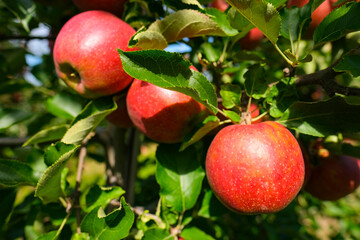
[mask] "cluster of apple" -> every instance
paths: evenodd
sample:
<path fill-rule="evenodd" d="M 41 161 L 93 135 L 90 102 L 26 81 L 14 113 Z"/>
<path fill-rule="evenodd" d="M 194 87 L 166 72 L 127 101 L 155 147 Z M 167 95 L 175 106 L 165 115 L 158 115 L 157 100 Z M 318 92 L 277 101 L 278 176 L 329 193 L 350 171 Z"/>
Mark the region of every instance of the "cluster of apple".
<path fill-rule="evenodd" d="M 122 10 L 124 1 L 88 1 L 74 0 L 77 5 L 83 9 L 88 10 L 73 17 L 63 26 L 56 39 L 53 54 L 57 74 L 70 87 L 86 98 L 94 98 L 111 95 L 116 95 L 118 99 L 118 109 L 108 116 L 108 120 L 121 127 L 130 127 L 134 125 L 148 137 L 158 142 L 165 143 L 172 143 L 181 142 L 196 121 L 208 112 L 204 106 L 190 97 L 181 93 L 161 88 L 150 83 L 134 79 L 124 72 L 117 48 L 126 51 L 137 50 L 128 48 L 128 43 L 135 30 L 129 25 L 96 3 L 106 2 L 106 6 L 112 6 L 110 10 L 118 15 Z M 248 214 L 277 212 L 287 206 L 295 197 L 303 186 L 305 171 L 305 166 L 302 151 L 297 141 L 290 131 L 278 123 L 271 121 L 267 121 L 248 125 L 230 125 L 220 130 L 214 138 L 208 150 L 206 161 L 206 172 L 209 183 L 215 194 L 224 205 L 237 212 Z M 110 3 L 119 3 L 119 7 Z"/>

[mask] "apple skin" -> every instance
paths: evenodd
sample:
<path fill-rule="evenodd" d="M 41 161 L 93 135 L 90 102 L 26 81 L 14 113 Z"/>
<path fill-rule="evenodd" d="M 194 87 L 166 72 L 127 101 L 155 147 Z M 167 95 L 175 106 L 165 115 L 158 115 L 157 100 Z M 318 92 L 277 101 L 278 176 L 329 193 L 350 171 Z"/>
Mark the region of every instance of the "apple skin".
<path fill-rule="evenodd" d="M 134 126 L 129 116 L 126 105 L 126 96 L 127 92 L 126 92 L 118 95 L 116 100 L 117 106 L 118 106 L 116 110 L 111 113 L 106 117 L 109 122 L 120 128 L 130 128 Z"/>
<path fill-rule="evenodd" d="M 314 32 L 317 27 L 323 20 L 332 10 L 332 5 L 331 0 L 325 0 L 324 2 L 320 4 L 316 10 L 312 13 L 311 18 L 312 20 L 309 26 L 305 35 L 308 37 L 312 36 Z M 310 0 L 289 0 L 287 4 L 287 8 L 289 8 L 293 6 L 302 7 L 307 4 Z"/>
<path fill-rule="evenodd" d="M 83 11 L 96 10 L 101 10 L 109 12 L 119 16 L 123 13 L 125 3 L 129 0 L 73 0 L 74 4 L 81 10 Z"/>
<path fill-rule="evenodd" d="M 328 201 L 335 201 L 355 191 L 355 189 L 359 186 L 360 182 L 360 160 L 356 158 L 348 156 L 342 155 L 331 155 L 327 157 L 323 157 L 319 159 L 319 164 L 314 167 L 310 178 L 305 186 L 305 190 L 313 196 L 321 200 Z"/>
<path fill-rule="evenodd" d="M 209 4 L 209 7 L 215 8 L 220 10 L 224 12 L 228 7 L 230 5 L 224 0 L 215 0 Z"/>
<path fill-rule="evenodd" d="M 136 127 L 148 137 L 153 140 L 163 143 L 172 143 L 181 142 L 186 134 L 191 130 L 193 124 L 207 113 L 205 106 L 204 106 L 189 96 L 178 92 L 165 89 L 144 81 L 135 79 L 131 85 L 126 98 L 127 108 L 130 118 Z"/>
<path fill-rule="evenodd" d="M 290 131 L 280 124 L 272 121 L 265 122 L 249 125 L 234 125 L 228 126 L 221 130 L 215 137 L 209 147 L 206 158 L 206 174 L 210 185 L 214 193 L 221 202 L 230 209 L 238 213 L 247 214 L 273 213 L 281 210 L 287 206 L 296 196 L 302 187 L 305 173 L 304 166 L 304 162 L 299 144 Z"/>
<path fill-rule="evenodd" d="M 261 42 L 264 37 L 263 33 L 257 28 L 253 28 L 241 39 L 240 40 L 241 48 L 245 50 L 254 50 Z"/>
<path fill-rule="evenodd" d="M 126 74 L 122 66 L 121 60 L 117 51 L 117 48 L 128 51 L 136 49 L 128 49 L 128 42 L 135 31 L 132 27 L 114 15 L 104 11 L 98 11 L 94 10 L 81 13 L 71 18 L 61 29 L 55 41 L 53 53 L 53 57 L 57 74 L 70 87 L 86 98 L 96 98 L 102 96 L 115 94 L 126 88 L 131 82 L 133 78 Z"/>

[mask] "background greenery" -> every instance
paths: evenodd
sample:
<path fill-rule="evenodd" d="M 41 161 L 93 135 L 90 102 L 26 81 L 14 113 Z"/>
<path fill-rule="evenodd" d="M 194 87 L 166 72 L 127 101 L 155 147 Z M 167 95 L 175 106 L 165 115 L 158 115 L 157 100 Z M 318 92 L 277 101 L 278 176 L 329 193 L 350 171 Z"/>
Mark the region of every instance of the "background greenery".
<path fill-rule="evenodd" d="M 0 233 L 0 239 L 105 239 L 174 239 L 180 236 L 185 239 L 360 239 L 360 190 L 335 202 L 319 201 L 304 191 L 284 210 L 275 214 L 248 216 L 236 214 L 225 208 L 214 196 L 207 182 L 204 170 L 204 159 L 213 135 L 208 134 L 197 142 L 187 142 L 189 146 L 182 152 L 177 151 L 182 145 L 160 145 L 143 136 L 135 129 L 119 129 L 107 122 L 105 116 L 117 108 L 111 96 L 91 101 L 84 99 L 69 89 L 55 74 L 51 52 L 56 34 L 68 19 L 80 12 L 71 1 L 1 0 L 0 5 Z M 255 13 L 252 23 L 263 31 L 267 36 L 254 51 L 243 51 L 237 41 L 253 26 L 243 19 L 249 12 L 232 9 L 225 13 L 201 7 L 211 1 L 129 0 L 122 18 L 136 29 L 144 26 L 151 30 L 156 19 L 163 19 L 163 28 L 170 24 L 182 38 L 176 38 L 170 33 L 164 33 L 165 41 L 154 41 L 153 48 L 178 51 L 204 74 L 195 75 L 202 86 L 210 86 L 202 92 L 194 86 L 187 86 L 195 98 L 204 102 L 210 110 L 216 111 L 217 100 L 211 85 L 216 86 L 229 110 L 234 111 L 231 98 L 235 95 L 239 101 L 238 89 L 259 105 L 262 113 L 267 112 L 268 119 L 276 119 L 290 129 L 306 146 L 320 137 L 325 139 L 326 146 L 334 152 L 360 157 L 359 136 L 359 99 L 356 89 L 360 86 L 359 75 L 360 63 L 359 56 L 360 28 L 358 19 L 360 3 L 350 3 L 325 20 L 311 39 L 295 41 L 301 32 L 300 23 L 308 24 L 312 9 L 303 15 L 291 18 L 299 9 L 284 9 L 286 1 L 270 1 L 276 14 L 269 16 L 274 22 L 264 24 L 263 5 L 250 7 Z M 160 50 L 150 50 L 146 53 L 120 54 L 126 70 L 140 79 L 147 68 L 143 62 L 134 63 L 133 58 L 139 56 L 161 57 L 165 63 L 172 64 L 178 55 Z M 212 17 L 196 27 L 212 29 L 207 33 L 198 35 L 186 30 L 181 23 L 170 21 L 177 18 L 178 14 L 185 15 L 188 25 L 207 15 Z M 313 78 L 311 84 L 296 81 L 326 68 L 336 85 Z M 145 31 L 133 38 L 130 44 L 141 47 L 147 37 L 152 37 L 151 31 Z M 85 158 L 81 182 L 77 181 L 78 159 Z M 341 143 L 345 137 L 354 139 L 353 145 Z M 122 184 L 119 179 L 110 180 L 117 173 L 123 173 Z M 212 129 L 198 127 L 192 133 L 199 129 L 205 133 Z M 317 5 L 322 1 L 310 1 L 310 5 Z M 184 183 L 192 187 L 188 190 L 183 187 Z M 345 15 L 349 21 L 338 20 Z M 152 82 L 157 76 L 147 76 Z M 237 120 L 230 112 L 227 117 Z M 233 6 L 241 1 L 231 0 Z M 175 85 L 171 88 L 179 91 L 179 86 Z M 283 72 L 290 71 L 290 77 Z"/>

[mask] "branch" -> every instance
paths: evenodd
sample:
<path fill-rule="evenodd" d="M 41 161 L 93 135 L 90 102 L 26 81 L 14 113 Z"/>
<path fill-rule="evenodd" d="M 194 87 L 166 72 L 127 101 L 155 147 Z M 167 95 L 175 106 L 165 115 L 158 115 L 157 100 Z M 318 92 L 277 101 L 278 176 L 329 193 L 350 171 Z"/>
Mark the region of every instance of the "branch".
<path fill-rule="evenodd" d="M 80 200 L 81 190 L 80 192 L 80 187 L 82 175 L 84 164 L 87 153 L 87 144 L 90 139 L 94 136 L 94 132 L 91 132 L 83 141 L 81 145 L 79 156 L 76 179 L 76 184 L 74 196 L 74 199 L 76 211 L 77 229 L 77 233 L 81 233 L 80 227 L 81 221 L 81 215 Z"/>
<path fill-rule="evenodd" d="M 37 36 L 19 35 L 0 35 L 0 41 L 15 40 L 23 40 L 27 41 L 35 39 L 44 40 L 55 40 L 56 38 L 57 37 L 52 35 L 46 36 Z"/>
<path fill-rule="evenodd" d="M 3 137 L 1 138 L 0 139 L 0 146 L 14 147 L 23 145 L 28 139 L 27 137 L 23 138 L 9 137 Z"/>
<path fill-rule="evenodd" d="M 333 70 L 333 66 L 334 66 L 339 62 L 337 61 L 329 67 L 325 69 L 318 71 L 314 73 L 301 76 L 298 77 L 295 82 L 296 86 L 299 87 L 309 85 L 318 85 L 322 86 L 322 87 L 330 97 L 335 95 L 337 93 L 347 96 L 360 96 L 360 88 L 346 87 L 341 85 L 336 82 L 335 77 L 340 74 L 342 74 L 342 72 L 336 72 Z"/>

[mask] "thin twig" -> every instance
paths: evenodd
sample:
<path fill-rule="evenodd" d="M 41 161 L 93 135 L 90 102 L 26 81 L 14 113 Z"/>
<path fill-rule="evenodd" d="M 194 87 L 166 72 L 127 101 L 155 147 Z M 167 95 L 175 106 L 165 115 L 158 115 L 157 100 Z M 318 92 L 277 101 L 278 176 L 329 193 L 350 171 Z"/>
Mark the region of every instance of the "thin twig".
<path fill-rule="evenodd" d="M 77 233 L 81 233 L 80 227 L 81 221 L 81 212 L 80 201 L 81 191 L 80 187 L 81 183 L 83 169 L 85 160 L 87 153 L 87 144 L 90 139 L 94 136 L 94 133 L 92 132 L 84 139 L 81 145 L 81 146 L 79 154 L 79 159 L 77 168 L 76 183 L 75 191 L 74 196 L 74 206 L 76 209 L 77 230 Z"/>
<path fill-rule="evenodd" d="M 25 138 L 8 137 L 4 137 L 0 138 L 0 146 L 14 147 L 23 145 L 28 139 L 29 138 L 23 137 Z"/>

